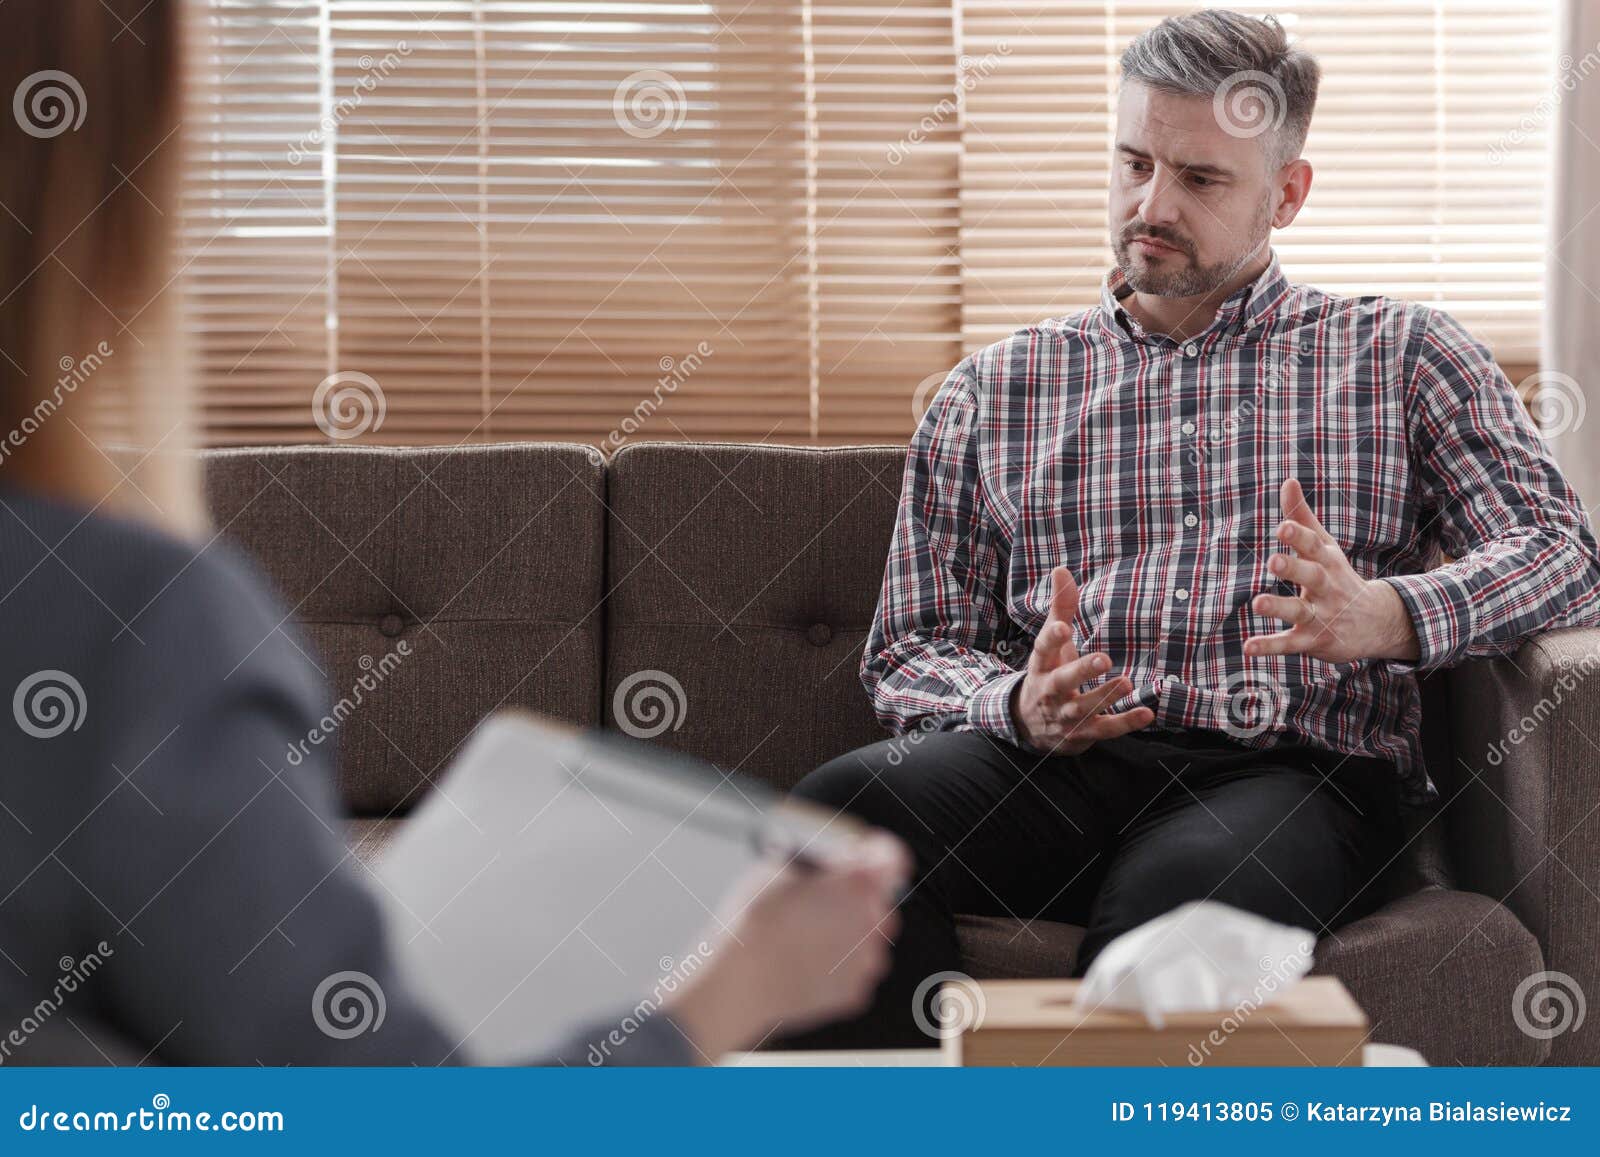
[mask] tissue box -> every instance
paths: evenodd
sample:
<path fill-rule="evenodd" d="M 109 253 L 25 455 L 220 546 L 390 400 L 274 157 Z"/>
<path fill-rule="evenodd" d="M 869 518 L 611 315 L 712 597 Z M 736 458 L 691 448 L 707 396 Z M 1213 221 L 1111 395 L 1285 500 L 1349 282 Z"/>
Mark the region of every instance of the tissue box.
<path fill-rule="evenodd" d="M 1031 1066 L 1360 1066 L 1369 1021 L 1337 977 L 1309 977 L 1255 1005 L 1246 1002 L 1226 1010 L 1167 1014 L 1165 1028 L 1152 1028 L 1141 1013 L 1102 1009 L 1079 1010 L 1075 1005 L 1078 980 L 1016 980 L 972 982 L 977 995 L 968 1027 L 944 1040 L 947 1061 L 964 1066 L 1026 1065 Z"/>

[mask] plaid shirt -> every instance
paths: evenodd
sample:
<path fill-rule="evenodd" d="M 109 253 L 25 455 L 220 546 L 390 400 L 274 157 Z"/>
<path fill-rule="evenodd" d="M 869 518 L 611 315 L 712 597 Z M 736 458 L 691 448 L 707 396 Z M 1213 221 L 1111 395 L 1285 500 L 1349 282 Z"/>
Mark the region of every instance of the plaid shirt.
<path fill-rule="evenodd" d="M 1580 503 L 1489 350 L 1443 311 L 1384 297 L 1336 297 L 1286 280 L 1274 251 L 1268 269 L 1222 303 L 1211 326 L 1186 341 L 1148 332 L 1119 303 L 1130 291 L 1115 268 L 1103 280 L 1100 306 L 1026 328 L 963 359 L 948 375 L 912 438 L 879 607 L 860 670 L 880 720 L 892 729 L 977 729 L 1019 743 L 1008 704 L 1049 608 L 1051 567 L 1067 565 L 1081 589 L 1072 635 L 1079 653 L 1103 649 L 1135 688 L 1109 709 L 1150 706 L 1156 729 L 1222 731 L 1256 748 L 1292 741 L 1393 761 L 1412 806 L 1438 798 L 1421 760 L 1419 673 L 1478 657 L 1506 655 L 1537 631 L 1600 622 L 1600 554 Z M 1273 552 L 1292 553 L 1275 539 L 1281 482 L 1293 475 L 1359 575 L 1391 582 L 1410 612 L 1421 645 L 1418 662 L 1367 659 L 1335 665 L 1302 655 L 1245 657 L 1243 640 L 1287 626 L 1251 609 L 1257 593 L 1299 593 L 1266 569 Z"/>

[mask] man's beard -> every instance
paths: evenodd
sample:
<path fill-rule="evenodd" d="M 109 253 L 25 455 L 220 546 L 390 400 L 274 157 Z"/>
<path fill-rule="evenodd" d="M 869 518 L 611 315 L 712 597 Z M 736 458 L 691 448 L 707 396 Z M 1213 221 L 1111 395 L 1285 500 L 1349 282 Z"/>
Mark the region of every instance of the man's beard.
<path fill-rule="evenodd" d="M 1260 240 L 1253 241 L 1234 257 L 1208 265 L 1195 264 L 1191 243 L 1166 231 L 1132 224 L 1118 236 L 1114 244 L 1115 261 L 1126 282 L 1134 291 L 1157 297 L 1189 298 L 1207 295 L 1229 282 L 1260 251 Z M 1175 247 L 1179 251 L 1151 257 L 1133 252 L 1132 240 L 1146 236 L 1158 242 Z M 1263 200 L 1251 236 L 1264 237 L 1270 213 L 1269 205 Z"/>

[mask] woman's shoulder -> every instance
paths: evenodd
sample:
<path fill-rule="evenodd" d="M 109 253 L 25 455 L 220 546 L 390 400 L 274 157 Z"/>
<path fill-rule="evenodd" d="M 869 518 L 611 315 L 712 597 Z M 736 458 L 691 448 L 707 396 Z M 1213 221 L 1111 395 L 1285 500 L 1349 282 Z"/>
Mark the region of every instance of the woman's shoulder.
<path fill-rule="evenodd" d="M 227 605 L 231 618 L 270 616 L 275 602 L 252 563 L 216 534 L 190 540 L 143 521 L 8 487 L 0 487 L 0 578 L 15 599 L 92 604 L 126 633 L 136 634 L 139 621 L 180 603 L 194 609 L 209 609 L 214 602 Z"/>
<path fill-rule="evenodd" d="M 0 663 L 0 692 L 27 701 L 18 689 L 30 678 L 40 687 L 64 683 L 68 695 L 93 683 L 111 690 L 124 705 L 153 697 L 212 695 L 230 685 L 243 691 L 264 679 L 301 700 L 321 694 L 297 646 L 288 636 L 288 618 L 252 563 L 215 534 L 189 541 L 147 523 L 0 486 L 0 613 L 10 644 Z"/>

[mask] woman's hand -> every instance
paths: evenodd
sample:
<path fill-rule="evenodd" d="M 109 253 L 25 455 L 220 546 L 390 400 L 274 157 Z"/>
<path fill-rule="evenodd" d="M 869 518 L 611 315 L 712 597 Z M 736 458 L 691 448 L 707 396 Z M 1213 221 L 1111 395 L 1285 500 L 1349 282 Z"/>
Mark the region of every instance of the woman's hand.
<path fill-rule="evenodd" d="M 885 833 L 871 832 L 819 868 L 801 868 L 769 862 L 756 869 L 737 892 L 724 919 L 731 929 L 714 944 L 707 964 L 665 1006 L 709 1062 L 732 1050 L 752 1046 L 776 1029 L 797 1031 L 864 1010 L 890 962 L 890 945 L 900 926 L 892 899 L 910 875 L 911 857 L 900 841 Z"/>

